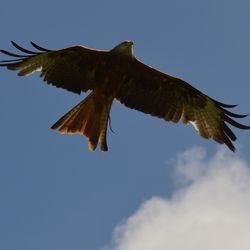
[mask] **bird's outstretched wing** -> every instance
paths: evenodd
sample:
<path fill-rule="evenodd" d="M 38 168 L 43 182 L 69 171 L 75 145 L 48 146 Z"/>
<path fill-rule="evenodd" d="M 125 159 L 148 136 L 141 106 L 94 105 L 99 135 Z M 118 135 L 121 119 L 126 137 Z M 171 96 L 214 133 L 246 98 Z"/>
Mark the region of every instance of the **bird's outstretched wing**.
<path fill-rule="evenodd" d="M 227 110 L 227 108 L 232 108 L 237 105 L 228 105 L 214 100 L 201 92 L 182 80 L 165 74 L 146 65 L 136 59 L 128 74 L 124 78 L 124 82 L 115 98 L 126 106 L 163 119 L 167 121 L 171 121 L 177 123 L 180 119 L 186 124 L 190 123 L 194 126 L 201 136 L 207 139 L 212 138 L 220 144 L 225 144 L 233 151 L 235 151 L 235 147 L 231 142 L 236 140 L 236 136 L 227 125 L 227 123 L 241 129 L 250 129 L 250 127 L 239 123 L 232 119 L 231 117 L 238 118 L 243 118 L 247 116 L 233 113 Z"/>
<path fill-rule="evenodd" d="M 23 76 L 31 74 L 36 71 L 41 71 L 41 77 L 49 84 L 51 84 L 57 87 L 63 88 L 69 91 L 80 94 L 82 91 L 86 91 L 95 87 L 95 75 L 102 63 L 106 58 L 107 52 L 105 51 L 94 50 L 81 46 L 76 46 L 58 50 L 48 50 L 39 46 L 32 42 L 31 43 L 33 47 L 38 50 L 36 52 L 25 49 L 14 42 L 11 44 L 20 51 L 26 54 L 22 55 L 16 54 L 3 50 L 0 50 L 1 53 L 16 58 L 9 60 L 4 60 L 0 61 L 0 66 L 5 66 L 11 70 L 19 70 L 18 76 Z"/>

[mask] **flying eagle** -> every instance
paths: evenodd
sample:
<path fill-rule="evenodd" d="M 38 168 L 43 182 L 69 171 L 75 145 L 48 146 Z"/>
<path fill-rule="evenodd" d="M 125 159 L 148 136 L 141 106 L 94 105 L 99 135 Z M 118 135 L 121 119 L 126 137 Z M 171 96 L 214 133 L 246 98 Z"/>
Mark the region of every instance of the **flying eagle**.
<path fill-rule="evenodd" d="M 207 139 L 211 138 L 221 144 L 226 144 L 230 150 L 236 151 L 232 141 L 237 140 L 235 135 L 226 123 L 241 129 L 250 129 L 250 127 L 236 122 L 232 118 L 243 118 L 247 116 L 230 112 L 228 109 L 237 106 L 226 104 L 216 101 L 180 79 L 161 72 L 139 61 L 133 54 L 133 41 L 125 41 L 108 51 L 96 50 L 81 46 L 75 46 L 57 50 L 50 50 L 43 48 L 32 42 L 30 43 L 37 51 L 31 51 L 23 48 L 14 42 L 11 44 L 17 49 L 25 54 L 21 55 L 2 50 L 0 52 L 16 59 L 0 60 L 0 66 L 6 67 L 10 70 L 19 70 L 18 76 L 25 76 L 41 70 L 41 76 L 47 83 L 78 94 L 82 92 L 92 91 L 87 97 L 57 121 L 51 128 L 59 130 L 62 134 L 69 133 L 78 133 L 87 137 L 90 150 L 94 150 L 100 143 L 100 149 L 104 151 L 108 150 L 106 139 L 107 126 L 109 121 L 109 113 L 114 99 L 128 107 L 162 119 L 176 123 L 181 120 L 185 124 L 191 123 L 202 137 Z"/>

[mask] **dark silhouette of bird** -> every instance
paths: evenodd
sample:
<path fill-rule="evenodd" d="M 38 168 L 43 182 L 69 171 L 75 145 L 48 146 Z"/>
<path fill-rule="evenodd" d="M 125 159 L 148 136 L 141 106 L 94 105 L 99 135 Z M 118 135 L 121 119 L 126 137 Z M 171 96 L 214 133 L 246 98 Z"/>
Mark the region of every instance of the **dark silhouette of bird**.
<path fill-rule="evenodd" d="M 99 142 L 101 150 L 108 151 L 106 139 L 107 127 L 109 120 L 109 113 L 114 99 L 128 107 L 162 119 L 176 123 L 181 120 L 185 124 L 191 123 L 202 137 L 207 139 L 211 138 L 221 144 L 226 144 L 230 150 L 236 151 L 232 141 L 237 140 L 235 135 L 227 124 L 231 125 L 240 129 L 250 129 L 250 127 L 236 122 L 233 118 L 243 118 L 247 116 L 234 113 L 227 109 L 237 106 L 222 103 L 215 100 L 180 79 L 161 72 L 139 61 L 133 54 L 133 41 L 125 41 L 108 51 L 91 49 L 83 46 L 75 46 L 57 50 L 49 50 L 30 42 L 37 51 L 33 51 L 23 48 L 12 41 L 13 46 L 24 54 L 17 54 L 0 49 L 1 53 L 14 58 L 0 61 L 0 66 L 19 71 L 18 76 L 25 76 L 41 70 L 41 77 L 48 84 L 79 94 L 83 92 L 92 91 L 89 95 L 54 124 L 51 129 L 57 129 L 62 133 L 74 134 L 78 133 L 88 138 L 90 150 L 95 150 Z"/>

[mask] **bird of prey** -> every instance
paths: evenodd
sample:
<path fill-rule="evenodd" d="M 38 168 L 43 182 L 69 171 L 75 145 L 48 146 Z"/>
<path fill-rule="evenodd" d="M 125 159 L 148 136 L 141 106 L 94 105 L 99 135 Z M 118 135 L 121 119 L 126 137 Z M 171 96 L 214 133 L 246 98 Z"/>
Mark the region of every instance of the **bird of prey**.
<path fill-rule="evenodd" d="M 228 110 L 236 106 L 222 103 L 211 98 L 183 80 L 161 72 L 139 61 L 133 53 L 133 41 L 124 41 L 110 50 L 96 50 L 81 46 L 75 46 L 57 50 L 49 50 L 30 42 L 36 51 L 26 49 L 13 42 L 13 46 L 24 54 L 17 54 L 0 49 L 1 53 L 14 58 L 0 61 L 0 66 L 19 71 L 18 76 L 25 76 L 41 70 L 41 77 L 48 84 L 79 94 L 83 92 L 92 91 L 87 97 L 57 121 L 51 128 L 57 129 L 63 134 L 78 133 L 87 137 L 90 150 L 95 150 L 99 142 L 101 151 L 108 151 L 106 136 L 110 110 L 114 99 L 128 107 L 162 119 L 176 123 L 181 120 L 185 124 L 191 123 L 202 137 L 207 139 L 211 138 L 221 144 L 225 144 L 230 150 L 235 151 L 233 143 L 237 138 L 227 124 L 231 125 L 240 129 L 250 129 L 250 127 L 239 123 L 231 118 L 243 118 L 247 116 L 234 113 Z"/>

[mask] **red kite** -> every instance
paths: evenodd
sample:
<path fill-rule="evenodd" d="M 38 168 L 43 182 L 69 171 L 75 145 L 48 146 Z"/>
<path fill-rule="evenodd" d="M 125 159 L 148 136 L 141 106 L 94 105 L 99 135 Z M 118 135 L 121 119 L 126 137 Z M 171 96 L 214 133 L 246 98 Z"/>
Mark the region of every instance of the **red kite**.
<path fill-rule="evenodd" d="M 232 141 L 236 141 L 236 136 L 226 124 L 227 123 L 240 129 L 250 129 L 250 127 L 239 123 L 230 117 L 243 118 L 247 116 L 230 112 L 228 109 L 237 106 L 221 103 L 204 94 L 184 81 L 161 72 L 139 61 L 133 54 L 133 41 L 125 41 L 108 51 L 95 50 L 80 46 L 75 46 L 58 50 L 49 50 L 41 47 L 32 42 L 32 46 L 37 50 L 36 52 L 25 49 L 12 41 L 13 46 L 25 54 L 21 55 L 2 50 L 0 52 L 16 58 L 11 60 L 2 60 L 0 66 L 5 66 L 11 70 L 19 70 L 18 76 L 25 76 L 41 70 L 41 76 L 47 83 L 78 94 L 91 90 L 92 92 L 82 101 L 55 123 L 51 128 L 57 129 L 62 133 L 80 133 L 88 138 L 90 150 L 95 150 L 99 142 L 101 150 L 107 151 L 106 135 L 109 118 L 109 113 L 114 99 L 128 107 L 162 119 L 176 123 L 181 120 L 185 124 L 191 123 L 202 137 L 207 139 L 211 138 L 221 144 L 226 144 L 230 150 L 235 151 Z"/>

